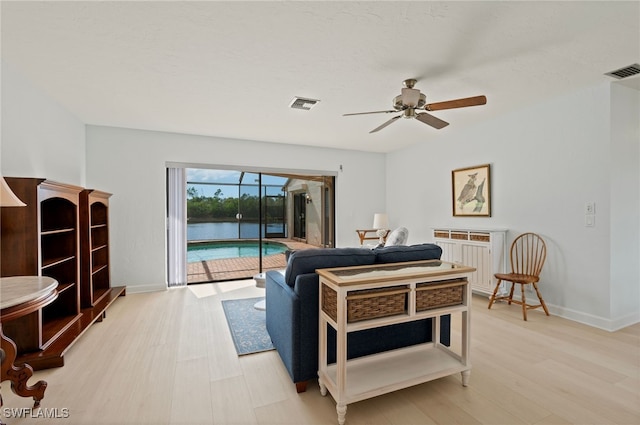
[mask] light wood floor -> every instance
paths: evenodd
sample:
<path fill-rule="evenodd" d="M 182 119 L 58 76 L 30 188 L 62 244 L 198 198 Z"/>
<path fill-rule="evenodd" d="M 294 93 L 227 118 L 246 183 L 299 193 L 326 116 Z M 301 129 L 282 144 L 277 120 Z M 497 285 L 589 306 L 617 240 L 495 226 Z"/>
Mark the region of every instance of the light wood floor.
<path fill-rule="evenodd" d="M 297 394 L 275 350 L 237 358 L 220 303 L 222 299 L 243 298 L 264 295 L 252 280 L 202 285 L 156 293 L 130 294 L 118 300 L 108 311 L 106 320 L 93 326 L 69 351 L 65 367 L 37 372 L 33 378 L 49 381 L 42 407 L 70 414 L 67 419 L 6 418 L 7 408 L 30 408 L 31 400 L 14 396 L 7 381 L 1 385 L 4 404 L 0 418 L 8 424 L 331 424 L 337 423 L 333 398 L 320 396 L 317 384 L 311 384 L 306 393 Z M 347 411 L 347 424 L 640 424 L 640 325 L 609 333 L 555 317 L 547 317 L 538 311 L 531 312 L 528 323 L 522 321 L 519 307 L 500 304 L 487 311 L 487 298 L 474 296 L 472 313 L 471 378 L 468 388 L 461 387 L 459 374 L 350 405 Z"/>

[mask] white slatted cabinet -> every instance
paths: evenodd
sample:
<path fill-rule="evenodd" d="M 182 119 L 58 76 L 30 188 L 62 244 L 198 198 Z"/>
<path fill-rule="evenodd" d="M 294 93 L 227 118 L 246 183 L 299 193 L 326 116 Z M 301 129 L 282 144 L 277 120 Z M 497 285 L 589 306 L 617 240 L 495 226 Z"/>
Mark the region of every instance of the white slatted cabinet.
<path fill-rule="evenodd" d="M 469 279 L 473 292 L 491 295 L 496 283 L 494 274 L 507 272 L 508 262 L 506 240 L 507 230 L 501 229 L 471 229 L 440 227 L 433 229 L 433 234 L 434 243 L 440 246 L 443 251 L 441 260 L 474 267 L 476 271 L 472 273 Z"/>

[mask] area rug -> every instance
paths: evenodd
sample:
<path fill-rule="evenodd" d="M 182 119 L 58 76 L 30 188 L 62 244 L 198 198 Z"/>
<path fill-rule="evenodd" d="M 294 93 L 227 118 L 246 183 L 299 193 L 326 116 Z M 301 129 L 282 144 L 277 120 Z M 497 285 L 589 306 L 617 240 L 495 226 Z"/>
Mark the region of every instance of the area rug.
<path fill-rule="evenodd" d="M 262 297 L 254 298 L 227 300 L 222 301 L 223 308 L 236 350 L 239 356 L 266 351 L 273 350 L 274 346 L 266 329 L 266 314 L 264 310 L 258 310 L 254 308 L 254 304 L 263 299 Z"/>

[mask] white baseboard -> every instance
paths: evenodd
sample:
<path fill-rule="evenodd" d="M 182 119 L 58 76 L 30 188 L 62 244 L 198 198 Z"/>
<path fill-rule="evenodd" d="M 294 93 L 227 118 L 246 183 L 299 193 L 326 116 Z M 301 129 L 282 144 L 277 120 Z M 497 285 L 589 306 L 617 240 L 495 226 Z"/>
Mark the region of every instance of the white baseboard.
<path fill-rule="evenodd" d="M 616 331 L 640 322 L 640 312 L 636 312 L 625 316 L 614 319 L 610 319 L 579 311 L 551 304 L 546 301 L 546 304 L 550 314 L 590 326 L 611 332 Z M 533 295 L 526 294 L 532 297 L 532 302 L 537 302 L 537 298 Z M 521 300 L 519 295 L 514 294 L 514 299 Z M 483 293 L 476 294 L 489 297 L 491 296 Z"/>
<path fill-rule="evenodd" d="M 166 285 L 160 285 L 154 284 L 156 285 L 127 285 L 126 288 L 127 293 L 144 293 L 149 292 L 166 291 L 167 289 Z"/>
<path fill-rule="evenodd" d="M 551 314 L 584 324 L 611 332 L 617 331 L 626 327 L 640 322 L 640 312 L 633 313 L 625 316 L 614 319 L 605 318 L 587 313 L 574 310 L 564 307 L 553 305 L 547 303 L 547 306 Z"/>

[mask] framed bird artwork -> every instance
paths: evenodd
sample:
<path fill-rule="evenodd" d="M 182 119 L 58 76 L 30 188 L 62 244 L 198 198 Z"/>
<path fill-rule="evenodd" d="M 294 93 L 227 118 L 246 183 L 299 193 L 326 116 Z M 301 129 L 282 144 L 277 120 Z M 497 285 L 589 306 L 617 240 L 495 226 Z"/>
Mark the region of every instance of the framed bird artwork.
<path fill-rule="evenodd" d="M 452 171 L 452 184 L 453 216 L 474 216 L 491 217 L 490 164 L 482 165 L 458 169 Z"/>

